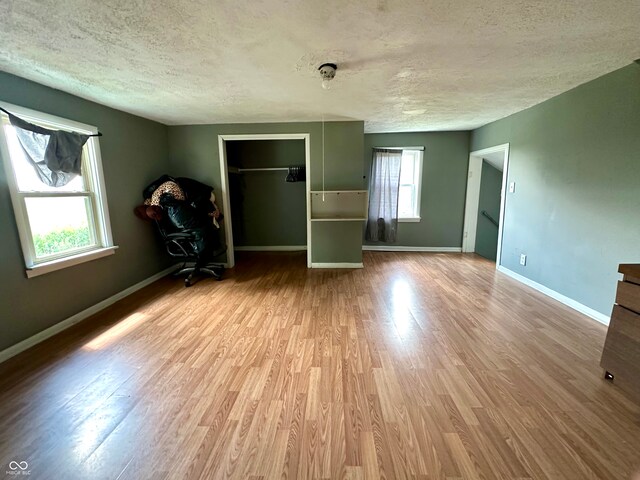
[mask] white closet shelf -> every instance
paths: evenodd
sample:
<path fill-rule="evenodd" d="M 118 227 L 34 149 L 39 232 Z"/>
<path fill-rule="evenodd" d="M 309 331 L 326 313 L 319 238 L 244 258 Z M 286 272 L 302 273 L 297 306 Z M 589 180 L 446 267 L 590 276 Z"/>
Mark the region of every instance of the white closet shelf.
<path fill-rule="evenodd" d="M 319 222 L 340 221 L 345 221 L 343 222 L 352 221 L 365 221 L 368 219 L 364 217 L 359 218 L 341 217 L 317 217 L 315 218 L 311 218 L 312 223 L 313 222 Z"/>
<path fill-rule="evenodd" d="M 366 190 L 317 190 L 313 190 L 309 192 L 312 194 L 323 194 L 321 193 L 328 194 L 366 194 L 369 192 Z"/>
<path fill-rule="evenodd" d="M 344 221 L 366 221 L 367 217 L 368 201 L 368 194 L 367 190 L 329 190 L 321 191 L 315 190 L 310 192 L 311 216 L 310 220 L 313 222 Z"/>

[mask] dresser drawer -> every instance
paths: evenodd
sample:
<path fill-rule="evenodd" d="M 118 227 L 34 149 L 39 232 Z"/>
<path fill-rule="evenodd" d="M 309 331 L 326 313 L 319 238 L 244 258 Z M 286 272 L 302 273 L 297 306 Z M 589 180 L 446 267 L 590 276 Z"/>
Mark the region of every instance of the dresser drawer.
<path fill-rule="evenodd" d="M 616 298 L 616 303 L 624 307 L 637 313 L 640 313 L 640 285 L 628 282 L 619 281 Z"/>
<path fill-rule="evenodd" d="M 640 314 L 637 314 L 618 305 L 614 305 L 601 360 L 601 366 L 607 371 L 613 374 L 615 378 L 614 383 L 640 398 Z"/>

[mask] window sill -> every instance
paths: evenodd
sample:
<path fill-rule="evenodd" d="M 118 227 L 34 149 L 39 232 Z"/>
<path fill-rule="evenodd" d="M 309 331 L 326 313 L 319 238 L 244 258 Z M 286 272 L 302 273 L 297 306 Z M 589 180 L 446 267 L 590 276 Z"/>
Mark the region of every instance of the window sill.
<path fill-rule="evenodd" d="M 111 246 L 89 251 L 84 253 L 36 265 L 27 269 L 26 272 L 27 278 L 31 278 L 55 271 L 90 261 L 114 254 L 118 246 Z"/>
<path fill-rule="evenodd" d="M 408 217 L 406 218 L 398 218 L 398 222 L 403 223 L 417 223 L 421 221 L 421 217 Z"/>

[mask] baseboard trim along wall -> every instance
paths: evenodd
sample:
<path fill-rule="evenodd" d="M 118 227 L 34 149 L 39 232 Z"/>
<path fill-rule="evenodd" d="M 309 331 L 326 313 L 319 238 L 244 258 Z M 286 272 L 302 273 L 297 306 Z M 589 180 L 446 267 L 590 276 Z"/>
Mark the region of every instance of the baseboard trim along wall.
<path fill-rule="evenodd" d="M 445 253 L 459 253 L 462 251 L 461 247 L 430 247 L 408 246 L 398 246 L 392 245 L 388 246 L 380 245 L 363 245 L 362 250 L 365 251 L 384 251 L 415 252 L 422 252 Z"/>
<path fill-rule="evenodd" d="M 363 268 L 363 263 L 315 263 L 311 262 L 311 268 L 339 268 L 352 269 Z"/>
<path fill-rule="evenodd" d="M 0 352 L 0 363 L 1 363 L 18 354 L 67 329 L 85 319 L 95 314 L 118 301 L 162 278 L 176 270 L 177 266 L 174 265 L 98 303 L 34 335 Z"/>
<path fill-rule="evenodd" d="M 234 246 L 234 251 L 306 251 L 308 246 L 304 245 L 300 245 L 288 246 Z"/>
<path fill-rule="evenodd" d="M 502 266 L 498 266 L 498 271 L 540 292 L 593 319 L 605 325 L 609 325 L 610 317 L 559 293 L 543 285 L 529 279 Z"/>

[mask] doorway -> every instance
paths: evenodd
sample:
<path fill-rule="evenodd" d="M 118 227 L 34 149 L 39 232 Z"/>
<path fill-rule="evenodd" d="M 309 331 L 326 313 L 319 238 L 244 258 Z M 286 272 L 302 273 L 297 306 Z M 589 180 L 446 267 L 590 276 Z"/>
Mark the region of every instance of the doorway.
<path fill-rule="evenodd" d="M 503 228 L 506 200 L 506 187 L 508 175 L 509 149 L 509 144 L 504 144 L 470 153 L 466 201 L 465 210 L 462 251 L 468 253 L 477 253 L 496 262 L 496 269 L 501 263 Z"/>
<path fill-rule="evenodd" d="M 229 166 L 228 151 L 228 142 L 248 141 L 291 140 L 304 140 L 304 146 L 305 183 L 306 235 L 307 265 L 310 268 L 311 260 L 311 243 L 309 199 L 310 191 L 310 157 L 309 134 L 257 134 L 253 135 L 218 135 L 221 177 L 221 194 L 225 219 L 224 225 L 227 250 L 227 267 L 231 268 L 235 265 L 233 225 L 239 223 L 233 219 L 234 211 L 237 216 L 240 209 L 232 207 L 230 172 L 234 171 L 233 175 L 245 172 L 238 172 L 238 167 L 234 165 Z M 288 170 L 281 166 L 275 167 L 267 165 L 261 165 L 259 169 L 245 169 L 254 172 L 264 172 L 268 174 L 281 173 L 283 185 L 287 174 L 288 173 L 280 170 Z M 265 194 L 264 203 L 265 216 L 269 214 L 269 198 Z"/>

